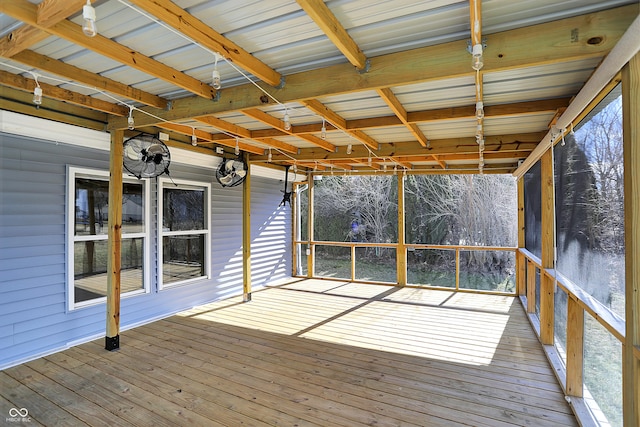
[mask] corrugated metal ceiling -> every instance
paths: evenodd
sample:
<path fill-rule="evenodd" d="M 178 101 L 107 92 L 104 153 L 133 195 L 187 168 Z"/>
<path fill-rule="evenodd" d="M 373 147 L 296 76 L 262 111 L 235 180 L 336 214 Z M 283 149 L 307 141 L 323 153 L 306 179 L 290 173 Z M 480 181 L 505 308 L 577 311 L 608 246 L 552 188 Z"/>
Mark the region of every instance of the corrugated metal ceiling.
<path fill-rule="evenodd" d="M 176 0 L 174 3 L 285 77 L 284 94 L 288 75 L 326 68 L 325 80 L 332 82 L 331 66 L 348 63 L 346 58 L 317 23 L 293 0 Z M 331 0 L 324 3 L 368 59 L 470 38 L 469 1 L 448 0 L 416 1 L 406 0 Z M 210 83 L 214 56 L 210 51 L 132 9 L 136 7 L 123 0 L 100 0 L 94 2 L 100 35 L 206 83 Z M 602 59 L 602 54 L 583 58 L 485 71 L 482 76 L 484 105 L 489 106 L 570 97 L 577 93 Z M 482 31 L 489 53 L 494 48 L 491 35 L 502 32 L 637 3 L 633 0 L 573 0 L 560 2 L 553 0 L 483 0 L 482 5 Z M 27 48 L 37 54 L 60 61 L 169 100 L 188 99 L 194 95 L 173 84 L 57 36 L 51 36 Z M 399 123 L 392 126 L 376 127 L 374 119 L 396 115 L 376 90 L 355 83 L 350 91 L 329 93 L 314 98 L 347 122 L 369 119 L 363 133 L 380 144 L 416 143 L 416 151 L 422 149 L 409 127 Z M 473 106 L 476 99 L 476 88 L 473 73 L 467 75 L 388 86 L 407 113 Z M 539 113 L 486 119 L 484 129 L 486 137 L 541 132 L 547 129 L 554 112 L 543 111 Z M 226 89 L 247 85 L 246 78 L 224 61 L 219 61 L 219 67 L 224 83 L 220 102 L 229 102 L 229 112 L 222 110 L 213 115 L 217 118 L 250 131 L 269 129 L 268 125 L 235 109 L 233 100 L 224 99 Z M 430 141 L 474 137 L 476 130 L 476 119 L 462 117 L 417 122 L 418 127 Z M 125 104 L 143 108 L 143 104 L 116 94 L 105 95 L 86 87 L 46 79 L 51 74 L 6 56 L 0 65 L 0 70 L 31 78 L 23 69 L 42 75 L 42 81 L 68 90 L 111 102 L 117 99 Z M 285 102 L 277 106 L 270 101 L 261 110 L 282 121 L 286 104 L 293 126 L 316 125 L 317 131 L 305 134 L 320 137 L 319 126 L 323 117 L 298 102 Z M 334 130 L 329 126 L 326 140 L 335 146 L 362 145 L 349 132 Z M 220 129 L 185 116 L 176 121 L 209 133 L 215 137 L 229 139 Z M 318 148 L 314 143 L 297 135 L 279 134 L 276 139 L 302 149 Z M 1 35 L 5 38 L 21 26 L 21 22 L 4 13 L 0 17 Z M 247 143 L 264 148 L 270 145 L 264 141 L 247 139 Z M 71 15 L 70 22 L 82 24 L 81 12 Z M 73 76 L 56 76 L 65 81 L 73 82 Z M 357 76 L 354 69 L 354 78 L 368 79 L 367 72 Z M 8 3 L 20 3 L 25 0 L 2 0 Z M 269 88 L 276 99 L 280 92 Z M 246 72 L 255 82 L 259 79 Z"/>

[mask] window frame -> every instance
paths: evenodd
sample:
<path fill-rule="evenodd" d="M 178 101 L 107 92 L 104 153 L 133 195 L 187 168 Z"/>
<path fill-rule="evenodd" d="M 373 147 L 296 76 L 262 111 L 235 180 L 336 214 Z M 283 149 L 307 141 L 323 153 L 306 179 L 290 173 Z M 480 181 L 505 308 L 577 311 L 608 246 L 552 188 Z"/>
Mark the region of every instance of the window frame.
<path fill-rule="evenodd" d="M 106 296 L 75 303 L 75 243 L 87 241 L 108 241 L 108 233 L 103 234 L 75 236 L 75 227 L 76 185 L 76 178 L 84 178 L 92 180 L 105 181 L 109 183 L 109 171 L 105 170 L 71 166 L 67 166 L 66 223 L 67 236 L 66 240 L 67 278 L 66 282 L 67 294 L 67 311 L 74 311 L 74 310 L 106 303 Z M 143 238 L 142 269 L 142 288 L 121 294 L 121 298 L 150 293 L 150 238 L 151 234 L 150 191 L 149 179 L 138 179 L 123 174 L 123 182 L 130 183 L 138 183 L 142 184 L 143 198 L 143 231 L 134 233 L 122 233 L 122 240 Z"/>
<path fill-rule="evenodd" d="M 211 183 L 207 182 L 159 177 L 157 189 L 157 283 L 159 291 L 190 284 L 204 280 L 210 280 L 212 275 L 211 268 Z M 201 276 L 178 281 L 167 284 L 164 283 L 163 261 L 164 257 L 163 238 L 168 236 L 191 235 L 198 234 L 204 236 L 204 274 Z M 205 227 L 201 230 L 189 230 L 167 231 L 163 231 L 164 209 L 164 188 L 203 191 L 205 192 L 204 202 L 205 204 L 204 223 Z"/>

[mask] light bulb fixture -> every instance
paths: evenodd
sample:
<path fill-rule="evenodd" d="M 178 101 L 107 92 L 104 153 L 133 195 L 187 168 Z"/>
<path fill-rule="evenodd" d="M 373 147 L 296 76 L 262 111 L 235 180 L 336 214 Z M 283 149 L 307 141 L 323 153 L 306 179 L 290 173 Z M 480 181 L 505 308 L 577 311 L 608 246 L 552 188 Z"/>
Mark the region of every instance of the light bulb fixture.
<path fill-rule="evenodd" d="M 371 166 L 372 164 L 372 160 L 371 153 L 368 158 L 367 164 L 369 165 L 367 166 Z"/>
<path fill-rule="evenodd" d="M 43 93 L 42 88 L 41 88 L 37 79 L 37 75 L 35 74 L 31 74 L 33 75 L 36 86 L 34 89 L 33 103 L 37 105 L 38 106 L 42 104 L 42 97 Z"/>
<path fill-rule="evenodd" d="M 385 162 L 383 165 L 383 171 L 386 172 L 387 170 L 387 165 Z"/>
<path fill-rule="evenodd" d="M 130 109 L 129 115 L 127 121 L 129 130 L 134 130 L 135 128 L 135 124 L 134 119 L 132 114 L 133 112 L 133 107 L 129 107 Z"/>
<path fill-rule="evenodd" d="M 218 70 L 217 66 L 219 55 L 220 54 L 216 54 L 215 57 L 214 68 L 212 72 L 212 87 L 217 90 L 221 90 L 221 76 L 219 71 Z"/>
<path fill-rule="evenodd" d="M 563 129 L 561 140 L 561 146 L 564 147 L 565 145 L 565 132 Z"/>
<path fill-rule="evenodd" d="M 297 165 L 294 161 L 293 168 L 294 175 L 296 172 L 297 174 Z"/>
<path fill-rule="evenodd" d="M 267 160 L 270 164 L 272 161 L 272 155 L 271 148 L 269 148 L 268 153 Z"/>
<path fill-rule="evenodd" d="M 288 111 L 285 110 L 285 113 L 283 118 L 284 124 L 284 129 L 287 131 L 291 130 L 291 126 L 290 119 L 288 112 Z"/>
<path fill-rule="evenodd" d="M 94 8 L 91 4 L 91 0 L 87 0 L 87 3 L 83 7 L 83 16 L 84 22 L 82 28 L 84 34 L 89 37 L 94 37 L 97 35 L 96 16 L 96 12 Z"/>
<path fill-rule="evenodd" d="M 475 115 L 477 120 L 481 120 L 484 118 L 485 112 L 484 114 L 484 109 L 483 102 L 481 101 L 477 101 L 476 104 L 476 108 Z"/>
<path fill-rule="evenodd" d="M 481 43 L 473 45 L 472 52 L 472 61 L 471 65 L 472 69 L 478 71 L 483 68 L 483 48 Z"/>
<path fill-rule="evenodd" d="M 349 144 L 347 145 L 346 154 L 350 155 L 352 152 L 352 144 Z"/>
<path fill-rule="evenodd" d="M 196 147 L 198 143 L 197 141 L 197 137 L 195 133 L 195 128 L 192 128 L 192 132 L 191 141 L 192 146 Z"/>
<path fill-rule="evenodd" d="M 431 149 L 431 143 L 429 139 L 427 139 L 426 146 L 427 149 Z"/>
<path fill-rule="evenodd" d="M 326 138 L 326 130 L 325 119 L 323 119 L 321 131 L 321 139 L 325 140 Z"/>
<path fill-rule="evenodd" d="M 237 138 L 236 137 L 235 150 L 235 154 L 237 157 L 240 153 L 239 143 L 239 139 Z"/>
<path fill-rule="evenodd" d="M 573 136 L 575 136 L 574 128 L 573 127 L 573 123 L 571 123 L 570 135 Z"/>
<path fill-rule="evenodd" d="M 480 139 L 479 144 L 479 149 L 480 153 L 484 152 L 485 150 L 485 141 L 484 139 Z"/>

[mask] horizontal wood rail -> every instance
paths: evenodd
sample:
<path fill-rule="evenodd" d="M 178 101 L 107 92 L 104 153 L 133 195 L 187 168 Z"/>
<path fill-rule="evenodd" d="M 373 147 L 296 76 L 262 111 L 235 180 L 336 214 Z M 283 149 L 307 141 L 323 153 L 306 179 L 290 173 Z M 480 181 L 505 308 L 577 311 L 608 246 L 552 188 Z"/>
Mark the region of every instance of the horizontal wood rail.
<path fill-rule="evenodd" d="M 577 285 L 557 271 L 553 269 L 542 269 L 540 259 L 526 249 L 520 248 L 517 250 L 526 257 L 527 262 L 534 264 L 539 271 L 553 280 L 569 297 L 575 301 L 588 313 L 620 341 L 624 343 L 625 329 L 625 321 L 618 316 L 597 300 L 590 295 Z"/>
<path fill-rule="evenodd" d="M 414 250 L 444 250 L 455 251 L 455 287 L 433 286 L 424 286 L 434 288 L 476 293 L 500 295 L 516 295 L 515 285 L 512 292 L 503 291 L 485 290 L 460 287 L 460 251 L 505 251 L 517 253 L 518 248 L 514 247 L 490 246 L 454 245 L 414 244 L 386 243 L 356 242 L 318 241 L 294 240 L 293 245 L 295 249 L 299 245 L 307 245 L 309 249 L 309 254 L 308 265 L 314 265 L 315 250 L 317 246 L 341 247 L 350 249 L 351 271 L 349 280 L 366 283 L 389 284 L 389 282 L 365 281 L 355 279 L 356 248 L 381 248 L 396 249 L 396 251 L 405 251 L 400 256 L 406 258 L 407 253 Z M 406 274 L 407 263 L 402 264 Z M 306 277 L 315 277 L 315 274 L 311 274 Z M 401 264 L 396 264 L 397 268 L 401 268 Z M 401 286 L 405 286 L 405 283 L 397 283 Z M 315 269 L 308 268 L 308 271 L 314 271 Z"/>

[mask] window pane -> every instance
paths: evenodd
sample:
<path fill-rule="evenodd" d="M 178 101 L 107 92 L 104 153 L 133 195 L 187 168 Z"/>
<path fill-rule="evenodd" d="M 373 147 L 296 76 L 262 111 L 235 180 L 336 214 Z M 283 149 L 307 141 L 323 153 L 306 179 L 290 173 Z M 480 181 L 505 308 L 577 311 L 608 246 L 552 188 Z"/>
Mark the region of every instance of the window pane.
<path fill-rule="evenodd" d="M 204 234 L 197 235 L 163 236 L 163 284 L 169 284 L 175 282 L 201 277 L 205 275 L 204 262 L 205 248 L 204 241 Z"/>
<path fill-rule="evenodd" d="M 566 363 L 566 337 L 567 327 L 568 305 L 568 295 L 559 287 L 556 288 L 554 307 L 554 324 L 555 344 L 562 359 Z"/>
<path fill-rule="evenodd" d="M 474 250 L 470 251 L 460 250 L 460 268 L 459 287 L 462 289 L 472 289 L 505 292 L 515 292 L 515 252 L 509 251 L 496 251 Z"/>
<path fill-rule="evenodd" d="M 594 319 L 586 313 L 585 320 L 584 361 L 584 373 L 585 399 L 590 395 L 594 400 L 586 399 L 592 410 L 598 417 L 600 410 L 612 427 L 622 427 L 622 344 Z"/>
<path fill-rule="evenodd" d="M 409 284 L 455 288 L 456 279 L 455 274 L 456 269 L 455 262 L 455 250 L 425 249 L 415 249 L 409 248 L 407 255 L 407 280 Z"/>
<path fill-rule="evenodd" d="M 622 111 L 620 91 L 618 87 L 605 98 L 575 131 L 574 135 L 568 134 L 565 138 L 565 145 L 557 144 L 554 150 L 555 165 L 558 260 L 557 270 L 624 319 L 625 307 L 625 262 L 623 180 Z"/>
<path fill-rule="evenodd" d="M 304 191 L 298 191 L 299 203 L 299 207 L 298 220 L 297 224 L 300 226 L 299 232 L 299 236 L 301 241 L 308 241 L 308 193 L 309 195 L 306 185 Z"/>
<path fill-rule="evenodd" d="M 75 183 L 75 235 L 103 235 L 108 233 L 108 194 L 109 182 L 104 180 L 81 178 L 76 178 Z M 136 233 L 144 231 L 143 185 L 139 183 L 129 183 L 123 183 L 122 233 Z"/>
<path fill-rule="evenodd" d="M 405 202 L 406 242 L 410 244 L 482 245 L 501 246 L 515 246 L 517 235 L 517 204 L 516 183 L 513 177 L 496 175 L 407 175 L 405 182 Z"/>
<path fill-rule="evenodd" d="M 351 280 L 351 249 L 347 247 L 325 246 L 315 245 L 315 276 L 320 277 L 324 277 L 337 278 Z"/>
<path fill-rule="evenodd" d="M 525 248 L 535 255 L 541 258 L 541 237 L 542 233 L 541 224 L 541 163 L 538 161 L 524 176 L 525 227 Z"/>
<path fill-rule="evenodd" d="M 76 303 L 106 296 L 107 286 L 107 240 L 74 242 L 74 295 Z M 143 279 L 143 237 L 134 239 L 123 239 L 121 249 L 121 294 L 144 288 Z"/>
<path fill-rule="evenodd" d="M 397 242 L 397 191 L 396 176 L 323 176 L 322 180 L 314 181 L 314 240 L 333 241 L 367 242 L 380 243 Z"/>
<path fill-rule="evenodd" d="M 205 229 L 206 208 L 205 203 L 206 198 L 204 189 L 185 189 L 163 188 L 163 231 L 201 230 Z"/>
<path fill-rule="evenodd" d="M 357 280 L 397 283 L 396 262 L 396 248 L 383 248 L 361 247 L 356 249 L 355 278 Z"/>

